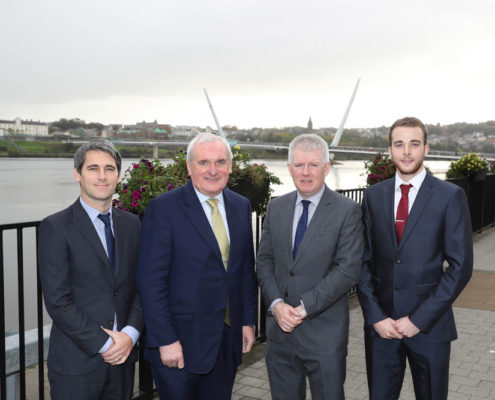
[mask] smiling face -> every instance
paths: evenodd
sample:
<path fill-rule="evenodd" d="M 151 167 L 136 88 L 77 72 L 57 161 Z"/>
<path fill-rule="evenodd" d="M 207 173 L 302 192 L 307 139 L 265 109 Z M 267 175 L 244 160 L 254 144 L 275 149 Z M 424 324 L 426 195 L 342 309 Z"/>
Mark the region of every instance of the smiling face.
<path fill-rule="evenodd" d="M 397 169 L 399 176 L 403 181 L 407 182 L 422 171 L 424 158 L 428 154 L 429 146 L 424 144 L 424 134 L 420 127 L 407 127 L 401 126 L 394 128 L 391 134 L 391 145 L 388 149 L 389 154 Z"/>
<path fill-rule="evenodd" d="M 80 173 L 74 168 L 74 179 L 80 183 L 81 192 L 80 194 L 83 201 L 92 207 L 101 211 L 105 212 L 110 208 L 112 197 L 114 193 L 120 177 L 115 160 L 109 153 L 102 151 L 89 150 L 86 154 Z"/>
<path fill-rule="evenodd" d="M 193 159 L 191 162 L 187 161 L 187 168 L 193 184 L 198 191 L 207 196 L 213 197 L 219 194 L 225 187 L 228 181 L 230 173 L 232 172 L 232 162 L 228 157 L 228 153 L 223 142 L 219 140 L 208 142 L 194 144 L 193 155 Z"/>
<path fill-rule="evenodd" d="M 293 151 L 292 156 L 292 162 L 287 164 L 291 176 L 298 191 L 303 198 L 308 198 L 318 193 L 323 186 L 327 175 L 330 169 L 330 162 L 324 163 L 322 159 L 322 155 L 320 150 L 306 151 L 296 147 Z"/>

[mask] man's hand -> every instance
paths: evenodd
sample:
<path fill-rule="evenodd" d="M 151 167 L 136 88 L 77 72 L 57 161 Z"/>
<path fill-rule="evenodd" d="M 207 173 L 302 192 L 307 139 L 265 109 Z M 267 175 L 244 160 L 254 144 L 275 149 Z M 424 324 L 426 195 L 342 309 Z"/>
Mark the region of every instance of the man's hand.
<path fill-rule="evenodd" d="M 272 312 L 275 317 L 277 323 L 282 330 L 287 333 L 291 333 L 298 325 L 302 323 L 303 319 L 301 315 L 297 310 L 297 309 L 281 301 L 273 305 Z"/>
<path fill-rule="evenodd" d="M 243 353 L 247 353 L 251 350 L 253 345 L 255 341 L 255 338 L 254 327 L 250 326 L 243 326 L 242 329 L 243 342 L 242 351 Z"/>
<path fill-rule="evenodd" d="M 395 323 L 395 327 L 398 332 L 405 337 L 410 338 L 414 336 L 420 332 L 420 329 L 415 326 L 410 320 L 408 316 L 396 320 Z"/>
<path fill-rule="evenodd" d="M 184 361 L 182 347 L 179 341 L 177 341 L 171 344 L 159 347 L 161 362 L 166 366 L 170 368 L 174 368 L 183 369 L 185 364 L 184 365 Z"/>
<path fill-rule="evenodd" d="M 403 334 L 398 331 L 395 324 L 397 322 L 390 318 L 387 318 L 374 324 L 374 328 L 380 336 L 381 338 L 386 339 L 403 339 Z"/>
<path fill-rule="evenodd" d="M 303 320 L 307 315 L 307 313 L 306 311 L 302 305 L 301 303 L 300 305 L 295 308 L 295 309 L 300 315 Z"/>
<path fill-rule="evenodd" d="M 105 362 L 106 362 L 112 365 L 116 365 L 123 364 L 127 359 L 133 347 L 133 342 L 129 335 L 123 332 L 114 331 L 101 327 L 112 339 L 112 343 L 107 351 L 101 354 Z"/>

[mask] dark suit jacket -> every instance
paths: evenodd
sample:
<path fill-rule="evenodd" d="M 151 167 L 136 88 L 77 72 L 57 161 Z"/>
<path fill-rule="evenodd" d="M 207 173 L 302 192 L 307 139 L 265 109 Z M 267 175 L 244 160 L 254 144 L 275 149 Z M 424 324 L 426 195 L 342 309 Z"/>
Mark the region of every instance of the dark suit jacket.
<path fill-rule="evenodd" d="M 226 272 L 217 241 L 191 182 L 186 185 L 158 197 L 149 203 L 143 220 L 142 241 L 137 278 L 138 289 L 146 323 L 146 342 L 145 357 L 153 363 L 160 364 L 159 347 L 179 340 L 182 345 L 186 369 L 193 373 L 208 373 L 213 367 L 218 353 L 223 330 L 227 295 L 229 299 L 231 325 L 234 339 L 236 361 L 240 364 L 242 356 L 242 326 L 257 324 L 257 295 L 254 271 L 254 255 L 251 222 L 251 209 L 247 199 L 227 189 L 223 193 L 230 238 L 230 255 Z"/>
<path fill-rule="evenodd" d="M 283 344 L 291 334 L 305 348 L 314 351 L 346 347 L 348 339 L 349 316 L 347 292 L 359 279 L 363 242 L 361 211 L 357 203 L 325 187 L 323 195 L 307 228 L 295 259 L 292 254 L 292 236 L 293 218 L 297 195 L 296 191 L 272 200 L 265 217 L 262 235 L 257 257 L 257 274 L 267 308 L 276 298 L 281 298 L 287 303 L 295 307 L 299 305 L 302 298 L 308 317 L 290 334 L 284 333 L 280 328 L 271 314 L 267 314 L 267 333 L 269 340 Z"/>
<path fill-rule="evenodd" d="M 48 217 L 41 222 L 38 253 L 41 282 L 46 309 L 53 321 L 50 338 L 48 365 L 52 371 L 69 375 L 87 374 L 95 369 L 104 361 L 98 353 L 109 337 L 100 327 L 113 328 L 115 313 L 117 317 L 119 331 L 123 326 L 130 325 L 141 332 L 143 327 L 143 320 L 135 286 L 135 276 L 139 249 L 140 223 L 138 216 L 116 209 L 112 209 L 115 241 L 115 252 L 117 273 L 114 279 L 106 252 L 88 215 L 78 200 L 66 209 Z M 135 347 L 128 360 L 132 362 L 138 358 Z"/>
<path fill-rule="evenodd" d="M 369 188 L 365 192 L 363 203 L 363 215 L 365 230 L 365 249 L 359 289 L 359 297 L 365 320 L 365 326 L 373 332 L 372 324 L 389 317 L 396 319 L 406 316 L 422 331 L 412 339 L 424 343 L 447 342 L 457 338 L 452 304 L 470 279 L 473 266 L 472 235 L 470 217 L 465 192 L 457 186 L 427 174 L 413 205 L 399 246 L 396 238 L 394 218 L 394 179 L 390 179 Z"/>

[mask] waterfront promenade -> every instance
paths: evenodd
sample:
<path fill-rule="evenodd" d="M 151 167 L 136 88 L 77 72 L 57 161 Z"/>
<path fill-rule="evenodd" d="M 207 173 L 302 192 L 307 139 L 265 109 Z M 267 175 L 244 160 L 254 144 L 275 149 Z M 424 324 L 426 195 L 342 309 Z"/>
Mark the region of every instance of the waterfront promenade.
<path fill-rule="evenodd" d="M 455 303 L 454 310 L 459 338 L 453 342 L 450 367 L 449 400 L 484 400 L 495 399 L 495 228 L 490 228 L 480 234 L 473 234 L 475 271 L 469 284 Z M 350 332 L 347 363 L 347 375 L 345 390 L 347 400 L 368 399 L 363 336 L 363 319 L 357 298 L 353 297 L 350 302 Z M 246 357 L 237 374 L 232 400 L 272 399 L 264 359 L 264 344 L 256 346 L 253 352 Z M 400 396 L 401 400 L 415 400 L 411 376 L 407 369 L 404 385 Z M 308 387 L 307 399 L 311 399 Z"/>

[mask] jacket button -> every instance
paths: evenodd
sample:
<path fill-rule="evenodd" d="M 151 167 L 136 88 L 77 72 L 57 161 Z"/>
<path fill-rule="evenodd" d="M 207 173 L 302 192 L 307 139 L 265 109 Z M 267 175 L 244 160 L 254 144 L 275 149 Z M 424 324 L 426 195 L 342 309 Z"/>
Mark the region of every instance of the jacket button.
<path fill-rule="evenodd" d="M 396 262 L 398 264 L 400 264 L 401 263 L 400 259 L 397 259 Z"/>
<path fill-rule="evenodd" d="M 397 284 L 396 286 L 395 284 L 394 289 L 398 291 L 399 289 L 400 291 L 400 288 Z"/>
<path fill-rule="evenodd" d="M 284 292 L 284 296 L 287 297 L 288 297 L 288 292 Z"/>
<path fill-rule="evenodd" d="M 295 275 L 294 272 L 290 272 L 290 275 L 291 277 Z"/>
<path fill-rule="evenodd" d="M 113 327 L 114 323 L 114 321 L 112 320 L 108 320 L 108 324 Z"/>
<path fill-rule="evenodd" d="M 115 297 L 117 297 L 117 293 L 115 290 L 113 293 L 114 298 Z"/>

